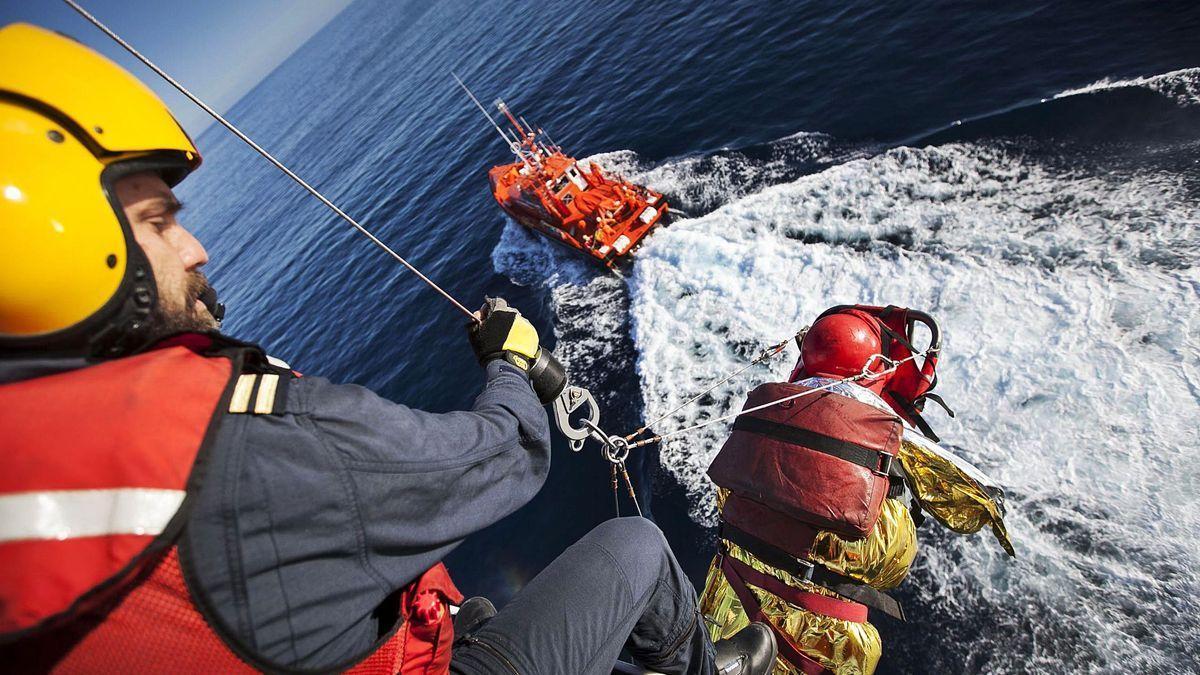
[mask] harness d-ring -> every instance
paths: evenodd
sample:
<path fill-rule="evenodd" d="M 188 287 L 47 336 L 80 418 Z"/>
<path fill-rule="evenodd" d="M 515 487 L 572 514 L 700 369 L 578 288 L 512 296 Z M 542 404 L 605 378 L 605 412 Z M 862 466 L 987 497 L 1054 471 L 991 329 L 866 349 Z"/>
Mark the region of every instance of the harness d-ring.
<path fill-rule="evenodd" d="M 607 459 L 615 465 L 623 465 L 630 452 L 630 443 L 625 438 L 618 436 L 610 436 L 604 449 L 604 453 Z"/>

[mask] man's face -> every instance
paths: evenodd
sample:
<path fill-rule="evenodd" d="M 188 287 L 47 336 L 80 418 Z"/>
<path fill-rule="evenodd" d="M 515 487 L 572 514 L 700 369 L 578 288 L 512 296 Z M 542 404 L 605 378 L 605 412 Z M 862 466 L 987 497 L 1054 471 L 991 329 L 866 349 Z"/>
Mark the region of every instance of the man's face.
<path fill-rule="evenodd" d="M 116 195 L 132 228 L 137 243 L 144 252 L 153 270 L 158 293 L 158 300 L 153 319 L 153 331 L 156 337 L 183 331 L 201 331 L 217 328 L 217 322 L 199 298 L 208 287 L 207 279 L 198 269 L 208 261 L 207 254 L 200 242 L 175 219 L 182 206 L 169 187 L 157 173 L 143 172 L 121 178 L 114 185 Z"/>

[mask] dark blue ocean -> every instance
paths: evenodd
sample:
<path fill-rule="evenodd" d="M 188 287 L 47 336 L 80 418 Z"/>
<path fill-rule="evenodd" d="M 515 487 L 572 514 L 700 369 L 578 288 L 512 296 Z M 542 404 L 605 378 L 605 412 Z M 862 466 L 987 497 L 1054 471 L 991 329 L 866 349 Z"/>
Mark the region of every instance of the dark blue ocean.
<path fill-rule="evenodd" d="M 1192 2 L 764 2 L 430 3 L 357 0 L 229 111 L 229 118 L 470 307 L 498 294 L 523 311 L 603 407 L 602 427 L 627 434 L 838 303 L 907 304 L 938 315 L 946 335 L 940 390 L 959 416 L 930 415 L 948 445 L 1006 486 L 1017 560 L 1006 558 L 988 533 L 958 537 L 929 521 L 913 574 L 900 591 L 910 623 L 880 622 L 885 652 L 878 672 L 1200 672 L 1200 462 L 1200 78 L 1200 7 Z M 209 248 L 211 277 L 229 308 L 226 332 L 259 343 L 307 374 L 363 384 L 400 403 L 441 412 L 468 406 L 482 385 L 460 314 L 223 130 L 212 126 L 197 139 L 205 166 L 181 186 L 187 221 Z M 454 69 L 486 103 L 500 96 L 574 154 L 666 192 L 678 216 L 654 234 L 621 277 L 586 266 L 508 222 L 489 195 L 485 173 L 508 153 L 450 76 Z M 573 540 L 614 513 L 608 470 L 593 448 L 575 456 L 559 442 L 549 482 L 532 504 L 465 543 L 448 561 L 463 591 L 504 602 Z M 714 428 L 635 453 L 630 466 L 644 509 L 661 525 L 697 586 L 713 552 L 712 490 L 702 473 L 725 431 Z M 791 350 L 660 425 L 667 431 L 738 408 L 749 386 L 786 373 L 796 353 Z"/>

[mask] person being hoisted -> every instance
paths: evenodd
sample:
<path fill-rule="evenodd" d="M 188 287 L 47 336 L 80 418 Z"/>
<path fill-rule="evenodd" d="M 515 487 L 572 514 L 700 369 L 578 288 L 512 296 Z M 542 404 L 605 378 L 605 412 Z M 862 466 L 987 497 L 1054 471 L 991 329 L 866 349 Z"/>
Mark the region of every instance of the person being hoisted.
<path fill-rule="evenodd" d="M 592 530 L 529 583 L 499 615 L 484 599 L 468 601 L 453 620 L 447 606 L 463 600 L 440 561 L 466 537 L 511 513 L 535 496 L 549 472 L 550 444 L 545 404 L 564 383 L 529 376 L 539 357 L 538 333 L 517 311 L 495 300 L 485 306 L 469 340 L 486 372 L 486 384 L 471 410 L 433 415 L 390 402 L 363 388 L 298 375 L 257 347 L 216 333 L 221 310 L 200 268 L 208 261 L 204 248 L 175 218 L 181 206 L 170 189 L 201 164 L 198 152 L 160 100 L 128 73 L 70 38 L 17 23 L 0 30 L 0 306 L 0 658 L 6 672 L 218 673 L 260 671 L 609 673 L 623 647 L 640 662 L 664 673 L 765 673 L 774 659 L 774 639 L 761 624 L 713 646 L 699 619 L 694 592 L 657 527 L 642 518 L 614 519 Z"/>
<path fill-rule="evenodd" d="M 780 645 L 775 674 L 873 673 L 881 655 L 880 635 L 867 620 L 869 610 L 903 620 L 901 605 L 886 593 L 906 577 L 916 555 L 916 531 L 924 511 L 955 532 L 972 534 L 988 524 L 1006 553 L 1015 555 L 1003 522 L 1003 492 L 981 472 L 940 446 L 921 414 L 925 400 L 942 401 L 929 391 L 934 387 L 941 334 L 935 320 L 922 312 L 894 307 L 840 306 L 826 310 L 798 340 L 801 354 L 788 382 L 763 384 L 748 394 L 746 409 L 782 399 L 791 399 L 738 417 L 731 435 L 707 470 L 718 489 L 721 549 L 710 567 L 700 606 L 714 640 L 734 634 L 752 621 L 768 622 Z M 912 343 L 918 323 L 928 328 L 930 345 L 923 353 Z"/>

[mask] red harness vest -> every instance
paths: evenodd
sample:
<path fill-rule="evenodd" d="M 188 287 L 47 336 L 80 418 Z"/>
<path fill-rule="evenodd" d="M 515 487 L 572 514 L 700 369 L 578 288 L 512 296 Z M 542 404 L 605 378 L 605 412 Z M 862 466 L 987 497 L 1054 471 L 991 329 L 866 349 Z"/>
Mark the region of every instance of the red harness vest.
<path fill-rule="evenodd" d="M 0 440 L 4 469 L 0 474 L 0 659 L 7 667 L 65 672 L 248 672 L 273 666 L 256 658 L 253 649 L 229 644 L 208 624 L 184 577 L 175 543 L 187 517 L 187 494 L 199 488 L 191 477 L 193 464 L 203 463 L 207 440 L 215 435 L 246 360 L 261 361 L 259 350 L 238 346 L 216 350 L 206 336 L 185 336 L 153 351 L 68 372 L 0 386 Z M 345 666 L 353 673 L 447 673 L 453 637 L 452 618 L 445 605 L 462 599 L 440 562 L 400 592 L 402 623 L 369 656 Z"/>
<path fill-rule="evenodd" d="M 804 396 L 810 389 L 799 384 L 773 383 L 761 385 L 749 393 L 745 408 L 753 408 L 792 396 L 803 396 L 738 417 L 732 433 L 708 469 L 708 474 L 718 486 L 729 489 L 735 498 L 753 501 L 784 516 L 787 521 L 798 523 L 803 535 L 811 534 L 813 527 L 834 532 L 846 540 L 859 540 L 869 535 L 878 519 L 881 505 L 889 489 L 889 472 L 900 447 L 902 426 L 898 417 L 867 404 L 827 391 Z M 759 524 L 758 517 L 734 524 L 754 534 Z M 798 538 L 792 535 L 770 543 L 786 549 Z M 769 539 L 785 534 L 771 530 Z"/>

